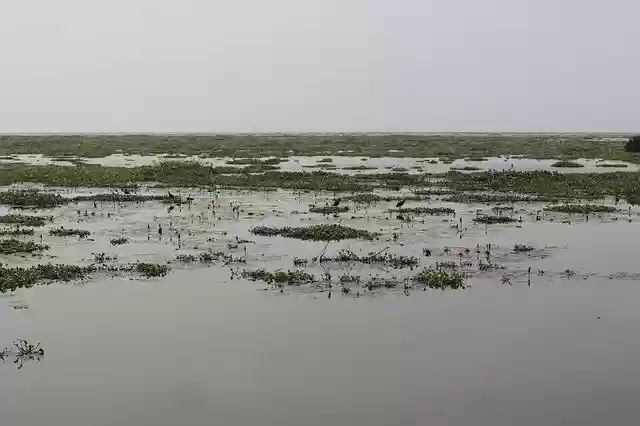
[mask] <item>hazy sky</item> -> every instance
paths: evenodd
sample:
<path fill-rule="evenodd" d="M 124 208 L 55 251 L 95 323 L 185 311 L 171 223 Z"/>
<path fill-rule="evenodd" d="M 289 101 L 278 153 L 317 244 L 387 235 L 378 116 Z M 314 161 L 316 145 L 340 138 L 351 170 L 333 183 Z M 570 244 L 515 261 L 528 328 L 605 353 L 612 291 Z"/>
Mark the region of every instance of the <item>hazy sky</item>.
<path fill-rule="evenodd" d="M 640 2 L 633 0 L 105 0 L 0 0 L 3 21 L 0 27 L 0 132 L 253 132 L 356 131 L 640 131 Z"/>

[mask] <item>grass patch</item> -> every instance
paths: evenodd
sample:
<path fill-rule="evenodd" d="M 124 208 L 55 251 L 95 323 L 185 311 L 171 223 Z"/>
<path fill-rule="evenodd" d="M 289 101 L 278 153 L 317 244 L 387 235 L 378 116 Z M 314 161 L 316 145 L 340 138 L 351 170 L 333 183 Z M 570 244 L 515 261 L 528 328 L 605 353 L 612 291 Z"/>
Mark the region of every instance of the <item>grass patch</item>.
<path fill-rule="evenodd" d="M 618 164 L 610 163 L 598 163 L 597 162 L 596 167 L 607 168 L 626 168 L 629 166 L 626 164 L 622 163 Z"/>
<path fill-rule="evenodd" d="M 270 272 L 263 269 L 251 271 L 247 270 L 242 271 L 241 276 L 252 281 L 262 281 L 271 284 L 278 284 L 299 285 L 311 283 L 315 282 L 315 277 L 312 275 L 300 270 L 288 270 L 286 271 L 278 270 Z"/>
<path fill-rule="evenodd" d="M 236 158 L 226 161 L 226 164 L 233 165 L 276 165 L 281 162 L 280 158 L 270 158 L 266 159 L 250 158 Z"/>
<path fill-rule="evenodd" d="M 518 222 L 518 219 L 512 217 L 506 216 L 481 216 L 473 219 L 473 221 L 478 223 L 485 224 L 506 224 L 511 223 Z"/>
<path fill-rule="evenodd" d="M 319 163 L 319 164 L 309 165 L 305 165 L 301 166 L 304 168 L 313 169 L 337 169 L 337 166 L 333 164 L 323 163 Z"/>
<path fill-rule="evenodd" d="M 76 236 L 80 238 L 85 238 L 89 236 L 90 232 L 86 230 L 79 229 L 75 229 L 60 227 L 61 228 L 52 229 L 48 232 L 52 236 L 64 237 L 71 236 Z"/>
<path fill-rule="evenodd" d="M 346 166 L 342 167 L 342 170 L 353 170 L 358 171 L 371 170 L 375 170 L 378 168 L 377 167 L 362 165 L 356 165 L 354 166 Z"/>
<path fill-rule="evenodd" d="M 25 191 L 8 191 L 0 192 L 0 203 L 14 207 L 23 208 L 29 208 L 33 207 L 40 208 L 51 208 L 66 204 L 70 201 L 69 200 L 59 195 L 55 194 L 45 193 L 33 190 L 27 190 Z"/>
<path fill-rule="evenodd" d="M 196 255 L 190 254 L 181 254 L 176 257 L 177 260 L 183 263 L 200 263 L 204 264 L 211 263 L 217 260 L 222 259 L 226 259 L 228 255 L 222 252 L 203 252 Z"/>
<path fill-rule="evenodd" d="M 29 228 L 15 228 L 13 229 L 0 229 L 0 236 L 29 236 L 34 235 L 34 230 Z"/>
<path fill-rule="evenodd" d="M 455 214 L 455 210 L 451 208 L 445 207 L 425 207 L 422 206 L 418 207 L 404 208 L 394 209 L 390 209 L 389 211 L 394 213 L 407 214 L 430 215 L 434 216 Z"/>
<path fill-rule="evenodd" d="M 534 248 L 530 245 L 520 244 L 516 244 L 514 247 L 514 252 L 519 253 L 530 252 L 534 250 Z"/>
<path fill-rule="evenodd" d="M 262 226 L 251 229 L 250 233 L 261 236 L 281 236 L 287 238 L 315 241 L 337 241 L 345 239 L 359 239 L 372 240 L 377 238 L 379 234 L 363 230 L 351 228 L 335 224 L 329 225 L 315 225 L 307 227 L 285 227 L 281 228 Z"/>
<path fill-rule="evenodd" d="M 346 206 L 323 206 L 321 207 L 315 206 L 309 208 L 309 211 L 313 213 L 319 213 L 327 215 L 328 214 L 333 214 L 344 213 L 349 211 L 349 208 Z"/>
<path fill-rule="evenodd" d="M 492 206 L 492 211 L 496 212 L 497 213 L 511 212 L 514 211 L 514 206 L 494 206 L 493 208 Z"/>
<path fill-rule="evenodd" d="M 366 204 L 378 202 L 390 202 L 403 200 L 412 201 L 422 201 L 430 198 L 425 196 L 419 195 L 397 196 L 382 196 L 370 193 L 363 193 L 361 194 L 355 194 L 344 197 L 344 200 L 349 201 L 356 203 L 362 204 Z"/>
<path fill-rule="evenodd" d="M 321 262 L 333 261 L 334 262 L 355 262 L 367 264 L 383 263 L 396 269 L 405 268 L 410 268 L 412 269 L 419 265 L 419 259 L 411 256 L 400 256 L 390 253 L 385 250 L 377 252 L 371 252 L 363 256 L 358 255 L 349 249 L 343 249 L 338 252 L 336 256 L 330 257 L 322 257 L 318 260 Z"/>
<path fill-rule="evenodd" d="M 503 155 L 522 155 L 532 158 L 603 158 L 615 160 L 636 159 L 635 155 L 624 151 L 627 135 L 588 135 L 584 134 L 566 135 L 540 135 L 530 134 L 504 135 L 496 133 L 483 135 L 475 134 L 446 134 L 436 135 L 382 134 L 377 135 L 335 134 L 310 135 L 304 134 L 256 135 L 235 134 L 223 135 L 107 135 L 0 135 L 0 155 L 27 154 L 39 153 L 51 156 L 103 157 L 115 153 L 149 155 L 170 153 L 189 155 L 206 155 L 210 157 L 233 157 L 239 155 L 256 158 L 268 156 L 281 157 L 290 155 L 299 156 L 347 156 L 447 158 L 492 157 Z"/>
<path fill-rule="evenodd" d="M 481 168 L 473 166 L 455 166 L 450 168 L 453 171 L 477 171 L 481 170 Z"/>
<path fill-rule="evenodd" d="M 551 167 L 558 168 L 581 168 L 585 166 L 581 164 L 576 162 L 568 161 L 557 161 L 551 165 Z"/>
<path fill-rule="evenodd" d="M 141 275 L 146 278 L 163 277 L 167 275 L 170 269 L 167 265 L 144 263 L 141 262 L 134 265 L 133 270 Z"/>
<path fill-rule="evenodd" d="M 410 279 L 417 284 L 423 285 L 430 288 L 443 290 L 448 289 L 464 289 L 465 276 L 461 273 L 445 271 L 441 269 L 425 269 Z"/>
<path fill-rule="evenodd" d="M 44 226 L 46 222 L 47 222 L 53 219 L 49 217 L 39 216 L 34 216 L 15 214 L 6 215 L 0 216 L 0 223 L 31 227 L 40 227 Z"/>
<path fill-rule="evenodd" d="M 333 163 L 333 160 L 334 159 L 326 157 L 328 158 L 323 158 L 317 161 L 319 163 Z"/>
<path fill-rule="evenodd" d="M 557 201 L 555 199 L 531 195 L 517 194 L 499 194 L 477 193 L 456 193 L 444 197 L 444 201 L 449 202 L 466 204 L 479 203 L 498 203 L 521 202 Z"/>
<path fill-rule="evenodd" d="M 79 202 L 86 202 L 90 201 L 101 202 L 113 202 L 117 203 L 132 202 L 137 202 L 158 201 L 168 203 L 179 203 L 182 201 L 176 197 L 172 198 L 168 194 L 160 195 L 148 195 L 130 194 L 108 193 L 104 193 L 102 194 L 95 194 L 75 197 L 72 201 Z"/>
<path fill-rule="evenodd" d="M 126 244 L 129 242 L 129 239 L 125 237 L 117 237 L 119 238 L 114 238 L 110 240 L 110 244 L 113 246 L 118 246 Z"/>
<path fill-rule="evenodd" d="M 15 239 L 7 239 L 3 240 L 0 240 L 0 254 L 8 255 L 12 254 L 23 253 L 31 253 L 44 251 L 50 248 L 48 245 L 42 245 L 29 241 L 26 242 Z"/>
<path fill-rule="evenodd" d="M 416 196 L 435 195 L 439 196 L 452 194 L 453 192 L 451 189 L 439 187 L 437 188 L 427 188 L 423 189 L 415 190 L 413 192 Z"/>
<path fill-rule="evenodd" d="M 549 206 L 545 208 L 545 211 L 565 213 L 576 214 L 601 213 L 613 213 L 617 211 L 616 207 L 603 205 L 585 204 L 565 204 L 561 205 Z"/>
<path fill-rule="evenodd" d="M 14 291 L 19 288 L 28 288 L 38 284 L 47 284 L 53 282 L 68 282 L 84 278 L 91 273 L 95 271 L 95 267 L 83 267 L 72 265 L 56 265 L 48 264 L 46 265 L 38 265 L 27 268 L 16 267 L 12 268 L 0 267 L 0 292 L 5 293 L 9 291 Z"/>

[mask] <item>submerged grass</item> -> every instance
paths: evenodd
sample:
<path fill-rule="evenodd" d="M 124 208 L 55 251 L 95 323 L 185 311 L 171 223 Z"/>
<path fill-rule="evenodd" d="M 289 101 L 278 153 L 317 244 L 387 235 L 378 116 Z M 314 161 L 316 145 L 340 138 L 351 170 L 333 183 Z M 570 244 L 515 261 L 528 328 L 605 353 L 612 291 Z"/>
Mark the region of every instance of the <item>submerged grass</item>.
<path fill-rule="evenodd" d="M 329 225 L 315 225 L 307 227 L 285 227 L 281 228 L 262 226 L 253 228 L 250 232 L 256 235 L 265 236 L 281 236 L 287 238 L 316 241 L 337 241 L 345 239 L 359 239 L 372 240 L 377 238 L 379 234 L 335 224 Z"/>
<path fill-rule="evenodd" d="M 17 267 L 9 268 L 0 266 L 0 293 L 5 293 L 9 291 L 14 291 L 19 288 L 28 288 L 38 284 L 45 284 L 58 281 L 66 282 L 84 278 L 97 269 L 93 266 L 85 267 L 70 265 L 56 265 L 48 264 L 46 265 L 38 265 L 27 268 Z"/>
<path fill-rule="evenodd" d="M 612 213 L 618 210 L 616 207 L 612 206 L 589 204 L 566 204 L 562 205 L 558 205 L 546 207 L 545 211 L 565 213 L 577 214 L 600 213 Z"/>
<path fill-rule="evenodd" d="M 251 271 L 247 270 L 242 271 L 241 276 L 246 279 L 254 281 L 263 281 L 269 284 L 276 284 L 301 285 L 315 282 L 315 277 L 312 275 L 300 270 L 286 270 L 288 271 L 277 270 L 270 272 L 264 269 Z"/>
<path fill-rule="evenodd" d="M 29 228 L 12 228 L 14 229 L 8 228 L 10 229 L 0 229 L 0 236 L 27 236 L 34 235 L 34 230 Z"/>
<path fill-rule="evenodd" d="M 430 288 L 443 290 L 448 289 L 464 289 L 465 287 L 464 283 L 465 279 L 464 273 L 451 272 L 440 269 L 429 269 L 425 268 L 423 271 L 411 278 L 413 282 Z"/>
<path fill-rule="evenodd" d="M 42 251 L 49 250 L 50 247 L 47 245 L 42 245 L 29 241 L 26 242 L 15 239 L 6 239 L 4 240 L 0 240 L 0 254 L 7 255 L 11 254 L 40 252 Z"/>
<path fill-rule="evenodd" d="M 278 158 L 259 159 L 255 158 L 236 158 L 226 161 L 226 164 L 233 165 L 276 165 L 280 163 L 282 159 Z"/>
<path fill-rule="evenodd" d="M 17 225 L 31 227 L 41 227 L 45 225 L 45 223 L 52 220 L 52 218 L 43 216 L 34 216 L 15 214 L 6 215 L 0 216 L 0 223 Z"/>
<path fill-rule="evenodd" d="M 433 216 L 454 214 L 455 210 L 451 208 L 445 207 L 428 207 L 420 206 L 418 207 L 404 208 L 392 209 L 388 210 L 391 212 L 403 214 L 431 215 Z"/>
<path fill-rule="evenodd" d="M 355 262 L 367 264 L 384 264 L 396 269 L 403 268 L 413 268 L 419 265 L 419 259 L 412 256 L 401 256 L 386 252 L 386 249 L 378 252 L 371 252 L 363 256 L 357 254 L 349 249 L 341 249 L 335 256 L 329 257 L 323 256 L 319 258 L 320 263 L 329 261 L 338 262 Z"/>
<path fill-rule="evenodd" d="M 139 262 L 141 263 L 136 263 L 132 269 L 146 278 L 163 277 L 167 275 L 170 269 L 169 266 L 165 265 Z"/>
<path fill-rule="evenodd" d="M 84 238 L 88 237 L 91 233 L 89 231 L 80 229 L 75 229 L 60 227 L 61 228 L 52 229 L 48 232 L 52 236 L 64 237 L 71 236 L 76 236 L 80 238 Z"/>
<path fill-rule="evenodd" d="M 120 237 L 116 238 L 112 238 L 109 243 L 113 246 L 117 246 L 127 244 L 129 241 L 129 239 L 125 237 Z"/>
<path fill-rule="evenodd" d="M 473 219 L 473 221 L 478 223 L 485 224 L 504 224 L 518 222 L 518 219 L 512 217 L 506 216 L 481 216 Z"/>
<path fill-rule="evenodd" d="M 0 192 L 0 204 L 5 204 L 13 207 L 24 208 L 36 207 L 37 208 L 51 208 L 66 204 L 70 201 L 69 200 L 57 194 L 46 193 L 33 190 L 27 190 L 23 191 L 6 191 Z"/>
<path fill-rule="evenodd" d="M 344 213 L 349 211 L 349 207 L 345 206 L 313 206 L 309 208 L 309 212 L 315 213 L 319 213 L 327 215 L 328 214 L 333 214 Z"/>

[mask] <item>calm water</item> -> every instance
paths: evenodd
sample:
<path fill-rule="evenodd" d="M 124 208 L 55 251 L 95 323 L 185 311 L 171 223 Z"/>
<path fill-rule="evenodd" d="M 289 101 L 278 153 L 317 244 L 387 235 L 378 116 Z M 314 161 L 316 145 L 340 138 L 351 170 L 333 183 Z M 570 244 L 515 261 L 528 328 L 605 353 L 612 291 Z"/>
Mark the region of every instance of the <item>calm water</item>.
<path fill-rule="evenodd" d="M 502 260 L 515 275 L 511 286 L 501 284 L 499 276 L 492 275 L 471 279 L 471 288 L 461 291 L 414 291 L 409 298 L 400 291 L 358 298 L 290 290 L 283 295 L 262 289 L 262 284 L 230 279 L 225 267 L 175 269 L 166 279 L 146 281 L 99 277 L 83 285 L 55 285 L 26 290 L 0 300 L 0 343 L 6 345 L 18 337 L 41 343 L 46 352 L 40 364 L 26 363 L 19 372 L 11 363 L 0 365 L 0 416 L 2 426 L 49 426 L 304 425 L 569 425 L 636 424 L 640 418 L 636 404 L 640 391 L 640 340 L 636 329 L 640 321 L 640 281 L 607 278 L 612 272 L 640 272 L 636 255 L 640 221 L 612 220 L 606 215 L 586 223 L 534 223 L 527 217 L 522 227 L 471 228 L 461 240 L 448 234 L 450 225 L 439 218 L 397 229 L 403 246 L 397 252 L 419 254 L 419 247 L 467 246 L 491 241 L 498 251 L 522 242 L 547 250 L 550 257 L 531 259 L 506 255 Z M 290 267 L 290 256 L 317 253 L 322 245 L 279 239 L 257 239 L 255 264 Z M 144 246 L 144 231 L 140 231 L 141 242 L 115 249 L 125 257 L 145 256 L 156 246 L 161 259 L 176 251 L 169 243 Z M 146 227 L 141 210 L 132 205 L 119 211 L 118 219 L 129 225 L 129 236 Z M 233 223 L 221 222 L 214 226 L 241 234 L 263 219 L 257 217 Z M 121 226 L 98 218 L 80 226 L 111 235 Z M 64 259 L 88 250 L 87 242 L 56 245 Z M 281 195 L 255 209 L 294 208 L 293 201 Z M 529 265 L 549 271 L 543 277 L 533 276 L 529 287 L 523 272 Z M 29 310 L 13 310 L 9 304 L 18 301 L 29 304 Z M 577 276 L 570 279 L 559 277 L 562 270 L 575 269 Z M 59 211 L 60 219 L 72 220 L 74 209 Z M 380 218 L 371 228 L 390 226 Z M 267 260 L 258 258 L 260 250 L 269 253 Z M 364 219 L 353 224 L 365 228 Z"/>

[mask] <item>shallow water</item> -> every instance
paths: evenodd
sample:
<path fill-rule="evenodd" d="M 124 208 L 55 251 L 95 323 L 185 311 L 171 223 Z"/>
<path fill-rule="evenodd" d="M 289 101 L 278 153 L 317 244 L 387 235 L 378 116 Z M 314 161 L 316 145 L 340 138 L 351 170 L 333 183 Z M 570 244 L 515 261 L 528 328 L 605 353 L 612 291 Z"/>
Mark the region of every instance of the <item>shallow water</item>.
<path fill-rule="evenodd" d="M 581 159 L 575 160 L 585 167 L 579 168 L 555 168 L 551 166 L 559 159 L 537 159 L 514 157 L 490 157 L 483 161 L 473 161 L 462 159 L 457 159 L 450 164 L 446 164 L 439 161 L 434 165 L 429 162 L 438 158 L 392 157 L 385 157 L 313 156 L 305 157 L 291 156 L 279 164 L 281 171 L 306 171 L 321 170 L 338 173 L 349 174 L 363 173 L 367 174 L 396 171 L 404 171 L 408 173 L 445 173 L 455 168 L 476 167 L 482 170 L 507 170 L 524 171 L 545 170 L 556 171 L 564 173 L 602 173 L 618 171 L 636 172 L 640 170 L 639 165 L 617 161 L 604 161 L 600 159 Z M 225 164 L 232 158 L 205 158 L 198 156 L 187 156 L 174 158 L 163 155 L 153 155 L 147 156 L 114 154 L 107 157 L 99 158 L 84 158 L 85 163 L 113 167 L 127 167 L 146 166 L 156 164 L 161 161 L 192 161 L 211 166 L 228 166 L 240 168 L 245 165 L 233 165 Z M 35 165 L 50 165 L 54 164 L 72 166 L 72 163 L 61 161 L 52 161 L 52 158 L 39 155 L 14 155 L 15 160 L 0 159 L 0 164 L 19 162 Z M 614 168 L 596 166 L 600 163 L 619 164 L 623 166 Z M 332 162 L 328 163 L 319 162 L 325 158 L 330 158 Z M 355 170 L 349 168 L 365 166 L 367 169 Z"/>
<path fill-rule="evenodd" d="M 161 204 L 123 205 L 82 203 L 46 212 L 55 216 L 55 224 L 91 230 L 95 241 L 55 238 L 39 231 L 59 262 L 89 264 L 88 252 L 118 253 L 118 263 L 139 260 L 161 262 L 174 259 L 177 253 L 208 249 L 223 250 L 238 237 L 256 241 L 247 245 L 247 268 L 292 268 L 292 256 L 311 257 L 323 250 L 324 243 L 252 236 L 248 229 L 259 224 L 296 225 L 337 222 L 384 233 L 379 241 L 330 243 L 327 255 L 343 247 L 370 252 L 389 246 L 393 253 L 419 256 L 423 267 L 444 260 L 477 260 L 473 248 L 491 243 L 493 260 L 507 268 L 504 272 L 474 273 L 468 289 L 444 292 L 394 289 L 343 297 L 336 289 L 329 300 L 326 288 L 287 288 L 283 295 L 263 284 L 230 278 L 229 267 L 172 264 L 173 272 L 164 279 L 150 280 L 97 276 L 83 284 L 60 284 L 23 290 L 0 299 L 0 345 L 8 345 L 15 337 L 42 343 L 46 354 L 39 364 L 27 364 L 19 371 L 11 364 L 0 365 L 0 408 L 3 424 L 38 426 L 212 425 L 276 424 L 281 425 L 387 425 L 391 424 L 568 425 L 634 424 L 637 418 L 636 397 L 640 384 L 640 371 L 635 367 L 640 353 L 636 329 L 640 316 L 640 291 L 636 251 L 640 220 L 635 209 L 625 212 L 589 217 L 549 214 L 536 223 L 535 213 L 542 205 L 516 204 L 515 216 L 523 216 L 523 224 L 476 226 L 471 222 L 478 208 L 490 213 L 489 206 L 434 203 L 456 207 L 457 217 L 416 217 L 409 225 L 384 212 L 391 203 L 383 203 L 334 218 L 305 213 L 310 202 L 323 203 L 329 195 L 224 191 L 218 195 L 216 217 L 206 208 L 212 194 L 194 192 L 195 205 L 168 213 Z M 355 266 L 350 273 L 362 275 L 409 276 L 414 272 Z M 176 235 L 157 241 L 156 225 L 181 231 L 183 247 L 178 251 Z M 50 261 L 4 255 L 1 262 L 13 265 Z M 123 233 L 134 242 L 114 249 L 107 240 Z M 532 255 L 512 253 L 513 244 L 530 244 L 537 249 Z M 230 202 L 241 204 L 243 211 L 237 221 L 231 218 Z M 331 265 L 334 281 L 349 265 Z M 465 230 L 461 235 L 450 227 L 462 217 Z M 432 248 L 434 257 L 421 257 L 422 248 Z M 612 274 L 623 271 L 628 279 L 609 279 Z M 13 310 L 11 303 L 25 303 L 29 309 Z M 561 274 L 567 268 L 577 273 L 569 279 Z M 501 283 L 502 274 L 511 276 L 511 285 Z M 307 269 L 318 276 L 322 268 L 311 266 Z M 526 271 L 531 265 L 533 272 L 529 286 Z"/>

